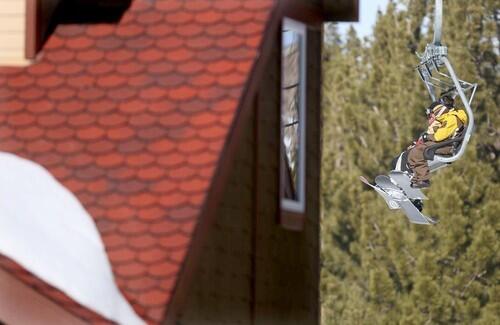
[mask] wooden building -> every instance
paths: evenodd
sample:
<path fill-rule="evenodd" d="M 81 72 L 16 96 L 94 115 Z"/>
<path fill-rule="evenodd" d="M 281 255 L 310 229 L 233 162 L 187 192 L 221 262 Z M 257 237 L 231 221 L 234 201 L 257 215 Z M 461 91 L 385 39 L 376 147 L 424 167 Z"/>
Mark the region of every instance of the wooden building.
<path fill-rule="evenodd" d="M 0 168 L 4 166 L 2 154 L 31 162 L 49 172 L 61 186 L 71 192 L 95 225 L 119 293 L 110 295 L 132 309 L 111 311 L 98 300 L 92 300 L 94 278 L 77 272 L 61 282 L 48 261 L 37 261 L 37 268 L 31 265 L 28 254 L 18 258 L 16 250 L 0 240 L 0 320 L 8 324 L 40 324 L 127 323 L 131 319 L 157 324 L 319 324 L 319 187 L 320 169 L 322 24 L 326 21 L 357 20 L 357 0 L 258 0 L 246 1 L 224 0 L 72 0 L 26 0 L 24 6 L 13 5 L 14 0 L 0 0 L 0 17 L 8 16 L 2 8 L 16 14 L 12 28 L 0 23 L 0 40 L 21 39 L 0 44 Z M 40 235 L 42 239 L 67 238 L 84 235 L 48 215 L 45 221 L 56 228 Z M 13 202 L 37 202 L 29 190 L 21 200 L 0 201 L 0 225 L 5 208 L 16 218 L 29 221 L 33 216 L 18 211 Z M 23 227 L 14 227 L 3 231 L 17 232 L 14 241 L 36 251 L 36 245 L 23 235 Z M 49 253 L 55 264 L 71 263 Z M 73 288 L 81 283 L 87 296 Z M 31 211 L 46 211 L 35 206 Z"/>

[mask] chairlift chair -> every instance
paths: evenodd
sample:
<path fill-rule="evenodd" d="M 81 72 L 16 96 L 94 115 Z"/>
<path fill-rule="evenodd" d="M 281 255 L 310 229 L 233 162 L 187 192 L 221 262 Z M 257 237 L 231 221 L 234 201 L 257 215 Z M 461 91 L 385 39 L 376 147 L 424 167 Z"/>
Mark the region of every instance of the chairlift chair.
<path fill-rule="evenodd" d="M 436 0 L 434 23 L 434 37 L 433 42 L 427 45 L 423 54 L 418 56 L 420 61 L 416 69 L 423 82 L 433 102 L 447 95 L 453 98 L 459 97 L 465 109 L 468 121 L 460 130 L 456 130 L 454 136 L 450 139 L 442 141 L 425 149 L 424 156 L 428 163 L 431 172 L 448 165 L 462 157 L 472 134 L 474 130 L 474 118 L 471 106 L 478 84 L 459 80 L 448 58 L 448 48 L 441 44 L 442 6 L 442 0 Z M 362 182 L 371 187 L 384 198 L 390 209 L 401 209 L 412 223 L 429 225 L 436 224 L 436 220 L 422 214 L 423 205 L 421 201 L 428 198 L 417 188 L 413 188 L 411 184 L 412 173 L 407 164 L 408 150 L 404 150 L 393 162 L 393 170 L 388 175 L 380 175 L 375 178 L 375 185 L 368 182 L 363 176 L 359 177 Z M 436 150 L 451 145 L 454 149 L 451 155 L 447 156 L 436 154 Z"/>
<path fill-rule="evenodd" d="M 434 29 L 434 35 L 433 42 L 427 45 L 425 51 L 422 55 L 417 54 L 420 60 L 416 69 L 420 77 L 424 83 L 433 102 L 441 96 L 448 95 L 455 99 L 458 95 L 464 107 L 468 118 L 468 124 L 452 138 L 441 142 L 426 149 L 424 153 L 424 158 L 428 161 L 429 167 L 431 172 L 436 170 L 460 159 L 464 153 L 471 136 L 474 130 L 474 116 L 470 105 L 474 97 L 478 84 L 460 80 L 457 76 L 448 58 L 448 51 L 447 47 L 441 44 L 442 18 L 442 0 L 436 0 L 435 6 Z M 435 154 L 436 149 L 454 144 L 454 150 L 451 156 L 444 156 Z"/>

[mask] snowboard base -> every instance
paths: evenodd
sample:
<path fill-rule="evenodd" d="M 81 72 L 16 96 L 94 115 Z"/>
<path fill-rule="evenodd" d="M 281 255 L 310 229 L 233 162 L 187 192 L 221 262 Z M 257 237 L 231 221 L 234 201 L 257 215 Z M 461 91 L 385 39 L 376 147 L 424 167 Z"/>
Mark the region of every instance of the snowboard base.
<path fill-rule="evenodd" d="M 384 198 L 390 209 L 401 209 L 405 214 L 410 222 L 416 224 L 432 225 L 437 223 L 436 220 L 421 213 L 422 206 L 418 206 L 413 202 L 419 202 L 421 203 L 420 198 L 409 198 L 403 189 L 394 183 L 388 175 L 380 175 L 375 178 L 375 185 L 371 184 L 364 176 L 360 176 L 360 180 L 367 185 L 373 188 L 378 194 Z"/>

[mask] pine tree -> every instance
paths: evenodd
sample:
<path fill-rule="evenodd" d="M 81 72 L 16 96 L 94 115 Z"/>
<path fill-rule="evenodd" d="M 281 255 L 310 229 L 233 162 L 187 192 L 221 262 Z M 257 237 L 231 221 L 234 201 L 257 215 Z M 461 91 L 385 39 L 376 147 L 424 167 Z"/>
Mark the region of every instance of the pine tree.
<path fill-rule="evenodd" d="M 322 201 L 322 318 L 324 324 L 440 324 L 461 323 L 494 324 L 500 321 L 500 293 L 498 288 L 499 238 L 500 193 L 498 159 L 498 110 L 499 90 L 497 78 L 498 62 L 498 7 L 494 0 L 469 1 L 465 0 L 445 1 L 443 41 L 449 48 L 449 55 L 459 78 L 480 84 L 472 106 L 475 113 L 477 129 L 465 155 L 461 160 L 433 175 L 433 183 L 425 209 L 426 214 L 440 217 L 441 223 L 434 227 L 410 225 L 402 214 L 389 211 L 384 202 L 357 180 L 358 175 L 374 176 L 389 170 L 391 158 L 399 153 L 425 126 L 424 109 L 430 98 L 414 70 L 417 61 L 413 51 L 423 49 L 432 38 L 432 30 L 424 27 L 433 10 L 433 1 L 403 0 L 391 2 L 385 13 L 379 13 L 373 37 L 362 41 L 351 29 L 344 41 L 332 26 L 327 31 L 324 60 L 324 111 Z"/>

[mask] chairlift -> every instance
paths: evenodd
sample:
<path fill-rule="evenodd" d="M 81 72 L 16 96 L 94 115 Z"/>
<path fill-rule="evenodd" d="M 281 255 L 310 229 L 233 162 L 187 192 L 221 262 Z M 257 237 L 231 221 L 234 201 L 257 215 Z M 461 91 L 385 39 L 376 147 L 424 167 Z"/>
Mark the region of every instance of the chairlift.
<path fill-rule="evenodd" d="M 441 43 L 442 25 L 442 13 L 443 7 L 442 0 L 436 0 L 435 5 L 434 28 L 434 33 L 433 42 L 427 45 L 423 54 L 418 55 L 420 62 L 417 66 L 416 69 L 426 88 L 432 100 L 435 101 L 439 98 L 445 95 L 449 95 L 453 98 L 459 97 L 465 109 L 468 118 L 468 122 L 464 129 L 453 138 L 439 143 L 428 148 L 424 153 L 424 157 L 428 160 L 430 171 L 434 171 L 461 158 L 464 153 L 471 136 L 474 130 L 474 116 L 471 108 L 471 104 L 477 89 L 477 83 L 473 83 L 462 80 L 458 78 L 448 58 L 448 48 Z M 451 145 L 455 145 L 455 150 L 451 156 L 442 156 L 434 153 L 439 148 Z"/>
<path fill-rule="evenodd" d="M 448 48 L 441 43 L 442 17 L 442 0 L 435 0 L 434 35 L 433 42 L 427 45 L 423 54 L 417 54 L 420 60 L 416 69 L 426 88 L 433 102 L 447 95 L 453 98 L 459 97 L 465 109 L 468 119 L 467 124 L 463 126 L 461 130 L 456 130 L 454 136 L 450 139 L 442 141 L 425 149 L 424 157 L 428 162 L 430 173 L 459 159 L 464 153 L 474 129 L 474 118 L 471 106 L 478 84 L 460 80 L 457 76 L 448 58 Z M 422 200 L 428 199 L 420 190 L 411 186 L 411 180 L 412 176 L 406 163 L 409 150 L 405 150 L 393 161 L 394 169 L 388 175 L 380 175 L 375 178 L 375 184 L 369 183 L 365 177 L 360 177 L 361 181 L 372 188 L 383 197 L 390 209 L 401 209 L 412 223 L 429 225 L 437 223 L 435 219 L 422 214 Z M 451 155 L 446 156 L 435 154 L 436 150 L 450 145 L 454 148 Z"/>

